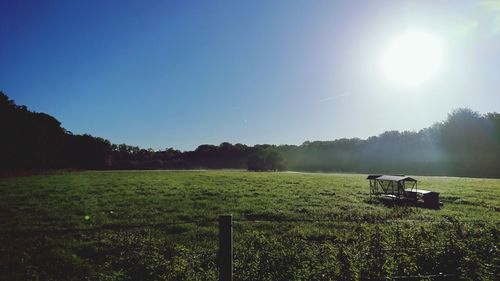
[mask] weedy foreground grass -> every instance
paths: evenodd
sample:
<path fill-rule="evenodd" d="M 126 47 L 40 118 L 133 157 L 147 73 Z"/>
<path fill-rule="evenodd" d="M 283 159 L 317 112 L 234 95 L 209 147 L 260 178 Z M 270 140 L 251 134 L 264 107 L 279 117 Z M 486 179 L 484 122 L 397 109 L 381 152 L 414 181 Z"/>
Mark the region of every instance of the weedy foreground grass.
<path fill-rule="evenodd" d="M 434 177 L 418 177 L 419 188 L 441 192 L 442 210 L 435 210 L 404 206 L 388 206 L 369 199 L 366 175 L 350 174 L 265 173 L 237 171 L 89 171 L 4 179 L 0 180 L 0 273 L 7 280 L 217 280 L 216 253 L 218 238 L 217 215 L 231 213 L 234 217 L 235 255 L 235 280 L 350 280 L 399 276 L 449 274 L 449 280 L 479 280 L 492 280 L 499 275 L 500 180 Z"/>

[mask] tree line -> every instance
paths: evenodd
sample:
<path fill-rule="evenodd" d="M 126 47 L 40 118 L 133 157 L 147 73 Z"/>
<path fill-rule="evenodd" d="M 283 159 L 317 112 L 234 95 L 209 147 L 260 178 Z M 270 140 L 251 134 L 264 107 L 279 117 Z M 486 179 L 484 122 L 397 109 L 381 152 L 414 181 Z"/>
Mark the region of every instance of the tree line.
<path fill-rule="evenodd" d="M 0 128 L 2 134 L 0 140 L 0 153 L 1 157 L 0 166 L 0 171 L 8 171 L 38 169 L 77 168 L 78 169 L 102 169 L 110 166 L 111 146 L 109 141 L 102 138 L 86 135 L 76 135 L 62 128 L 60 122 L 50 115 L 31 111 L 25 106 L 16 105 L 8 96 L 0 91 Z"/>
<path fill-rule="evenodd" d="M 192 151 L 181 151 L 171 148 L 160 150 L 145 149 L 124 144 L 112 144 L 107 140 L 89 135 L 75 135 L 61 127 L 61 123 L 50 115 L 30 111 L 24 106 L 17 105 L 4 94 L 0 92 L 0 126 L 2 133 L 0 140 L 0 170 L 5 171 L 32 169 L 53 169 L 62 168 L 95 169 L 245 169 L 261 171 L 268 170 L 322 171 L 342 172 L 438 175 L 484 177 L 500 177 L 500 113 L 481 114 L 465 108 L 455 110 L 448 115 L 447 119 L 417 132 L 409 131 L 390 131 L 365 139 L 352 138 L 329 141 L 307 141 L 300 145 L 271 145 L 267 144 L 251 146 L 224 142 L 219 145 L 202 144 Z"/>

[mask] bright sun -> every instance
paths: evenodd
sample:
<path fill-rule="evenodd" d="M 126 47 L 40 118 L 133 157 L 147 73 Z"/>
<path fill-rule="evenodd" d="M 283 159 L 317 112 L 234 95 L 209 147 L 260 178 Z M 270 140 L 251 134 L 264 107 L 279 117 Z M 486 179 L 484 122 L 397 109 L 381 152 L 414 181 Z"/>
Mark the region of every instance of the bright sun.
<path fill-rule="evenodd" d="M 387 80 L 395 84 L 406 86 L 417 86 L 427 81 L 437 75 L 441 70 L 443 66 L 444 56 L 444 47 L 442 41 L 437 37 L 429 33 L 416 31 L 409 31 L 400 35 L 388 44 L 382 55 L 380 64 L 382 72 Z"/>

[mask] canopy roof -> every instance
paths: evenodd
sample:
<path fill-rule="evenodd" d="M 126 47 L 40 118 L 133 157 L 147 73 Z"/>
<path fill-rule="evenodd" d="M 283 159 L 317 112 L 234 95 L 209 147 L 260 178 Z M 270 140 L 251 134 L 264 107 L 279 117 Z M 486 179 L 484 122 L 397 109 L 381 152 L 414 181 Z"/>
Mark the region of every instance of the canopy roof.
<path fill-rule="evenodd" d="M 371 180 L 373 179 L 389 181 L 393 181 L 397 182 L 404 181 L 412 181 L 416 182 L 417 180 L 407 176 L 402 176 L 384 175 L 370 175 L 366 178 Z"/>

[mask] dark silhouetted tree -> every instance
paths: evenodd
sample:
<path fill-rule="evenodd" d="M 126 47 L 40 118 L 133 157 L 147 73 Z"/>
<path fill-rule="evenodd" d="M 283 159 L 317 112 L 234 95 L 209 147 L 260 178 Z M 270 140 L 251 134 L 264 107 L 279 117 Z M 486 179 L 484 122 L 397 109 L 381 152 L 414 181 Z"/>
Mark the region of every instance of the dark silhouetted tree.
<path fill-rule="evenodd" d="M 248 170 L 257 171 L 273 171 L 284 170 L 286 166 L 285 161 L 281 153 L 274 149 L 269 148 L 265 149 L 259 149 L 252 154 L 248 159 L 247 166 L 248 164 Z"/>
<path fill-rule="evenodd" d="M 264 171 L 285 169 L 307 171 L 328 171 L 374 173 L 445 175 L 484 177 L 500 177 L 500 113 L 488 113 L 483 115 L 466 108 L 457 109 L 450 113 L 447 119 L 417 132 L 405 131 L 388 131 L 364 140 L 356 138 L 327 141 L 306 141 L 301 145 L 261 145 L 249 146 L 224 142 L 218 145 L 202 144 L 193 151 L 181 151 L 170 148 L 160 151 L 122 144 L 116 145 L 104 139 L 87 135 L 75 135 L 61 127 L 61 123 L 48 114 L 32 112 L 25 106 L 18 105 L 6 95 L 0 91 L 0 171 L 31 169 L 74 168 L 89 169 L 217 169 L 226 168 Z"/>

